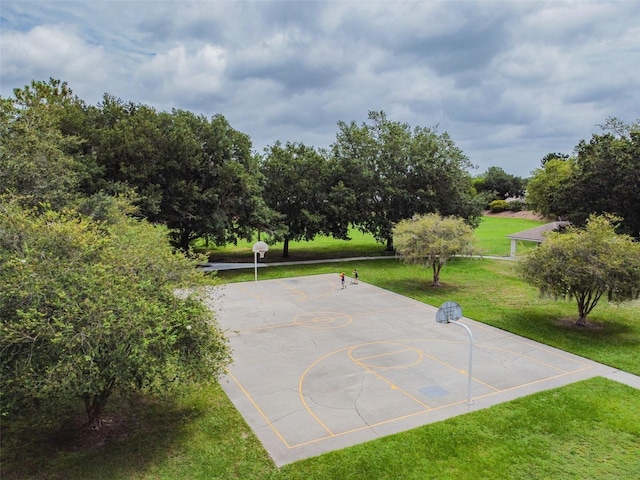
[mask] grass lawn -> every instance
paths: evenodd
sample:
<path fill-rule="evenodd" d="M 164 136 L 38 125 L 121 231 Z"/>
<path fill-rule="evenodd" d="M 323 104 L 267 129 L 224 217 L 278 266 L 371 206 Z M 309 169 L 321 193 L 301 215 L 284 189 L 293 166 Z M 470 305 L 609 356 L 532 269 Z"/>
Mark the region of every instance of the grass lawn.
<path fill-rule="evenodd" d="M 538 220 L 531 220 L 516 218 L 511 218 L 488 216 L 484 216 L 480 225 L 475 231 L 479 249 L 484 255 L 495 256 L 509 256 L 511 241 L 505 236 L 542 225 L 549 222 Z M 518 241 L 516 251 L 519 256 L 534 247 L 536 243 Z"/>
<path fill-rule="evenodd" d="M 287 465 L 278 470 L 240 415 L 218 385 L 183 390 L 182 396 L 171 400 L 121 404 L 127 416 L 120 419 L 135 424 L 135 431 L 110 426 L 112 435 L 105 439 L 86 432 L 81 438 L 65 436 L 63 432 L 43 428 L 24 431 L 18 436 L 3 430 L 3 442 L 11 443 L 11 459 L 3 447 L 2 479 L 118 480 L 123 479 L 256 479 L 284 480 L 289 479 L 438 479 L 443 480 L 542 479 L 636 479 L 640 470 L 640 391 L 602 378 L 595 378 L 558 389 L 546 391 L 457 417 Z"/>
<path fill-rule="evenodd" d="M 377 243 L 371 235 L 353 229 L 350 233 L 350 240 L 337 240 L 330 237 L 318 236 L 313 242 L 293 241 L 289 243 L 289 257 L 282 258 L 283 242 L 269 243 L 269 249 L 265 261 L 272 263 L 310 260 L 315 259 L 345 258 L 357 256 L 394 256 L 394 252 L 386 252 L 384 245 Z M 211 261 L 220 262 L 253 262 L 254 258 L 252 251 L 253 242 L 241 240 L 237 245 L 230 245 L 223 247 L 214 247 L 206 248 L 201 242 L 194 245 L 195 250 L 208 253 Z"/>
<path fill-rule="evenodd" d="M 36 424 L 28 429 L 3 421 L 0 477 L 4 479 L 324 479 L 383 479 L 387 478 L 444 479 L 640 479 L 640 391 L 602 378 L 595 378 L 426 426 L 306 460 L 277 469 L 255 436 L 217 384 L 182 389 L 177 395 L 163 398 L 143 397 L 132 403 L 116 397 L 108 407 L 111 417 L 101 433 L 77 431 L 74 427 L 77 417 L 60 417 L 65 428 Z M 393 259 L 297 266 L 276 266 L 259 269 L 259 279 L 359 270 L 362 280 L 436 306 L 449 299 L 462 305 L 463 315 L 636 374 L 640 374 L 640 303 L 618 306 L 602 303 L 588 316 L 589 328 L 578 329 L 570 323 L 577 313 L 576 303 L 539 298 L 535 290 L 517 278 L 513 261 L 458 258 L 447 264 L 441 273 L 442 288 L 431 287 L 430 271 L 416 266 L 407 266 Z M 349 247 L 347 254 L 331 253 L 331 246 L 294 246 L 301 259 L 315 250 L 329 256 L 365 256 L 368 248 L 383 250 L 382 246 L 363 236 L 362 249 Z M 253 281 L 253 269 L 219 272 L 224 281 Z M 487 221 L 475 232 L 486 240 L 499 226 Z M 534 224 L 506 227 L 501 223 L 520 219 L 494 219 L 509 233 L 529 228 Z M 247 262 L 247 251 L 236 256 Z M 233 249 L 226 249 L 230 259 L 234 257 Z M 338 243 L 339 252 L 348 248 Z"/>
<path fill-rule="evenodd" d="M 313 242 L 297 241 L 289 242 L 289 258 L 282 258 L 283 242 L 270 243 L 270 248 L 265 261 L 269 263 L 276 263 L 284 261 L 297 261 L 313 259 L 345 258 L 357 256 L 393 256 L 392 252 L 385 251 L 385 245 L 376 242 L 372 236 L 353 229 L 350 233 L 351 240 L 337 240 L 330 237 L 316 237 Z M 479 227 L 475 230 L 478 250 L 482 255 L 509 257 L 511 240 L 505 236 L 528 229 L 547 223 L 545 221 L 516 218 L 484 216 Z M 255 241 L 240 240 L 237 245 L 228 245 L 224 247 L 208 247 L 202 242 L 196 242 L 193 247 L 199 251 L 208 253 L 211 261 L 220 262 L 253 262 L 252 246 Z M 519 255 L 536 246 L 531 242 L 519 242 L 517 246 L 517 254 Z"/>

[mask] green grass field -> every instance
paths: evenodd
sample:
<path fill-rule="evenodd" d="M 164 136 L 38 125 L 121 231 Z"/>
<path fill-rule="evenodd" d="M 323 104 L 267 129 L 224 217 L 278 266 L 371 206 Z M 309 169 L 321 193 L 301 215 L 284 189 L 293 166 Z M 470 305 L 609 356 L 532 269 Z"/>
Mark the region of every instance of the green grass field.
<path fill-rule="evenodd" d="M 365 234 L 355 229 L 350 232 L 350 240 L 338 240 L 325 236 L 316 237 L 313 242 L 290 242 L 288 258 L 282 259 L 283 242 L 270 243 L 270 247 L 265 261 L 269 263 L 276 263 L 284 261 L 297 261 L 313 259 L 344 258 L 360 256 L 393 256 L 392 252 L 385 252 L 385 245 L 376 242 L 370 234 Z M 510 241 L 506 236 L 510 234 L 535 227 L 547 223 L 539 220 L 485 216 L 476 231 L 477 247 L 480 254 L 488 256 L 510 256 Z M 211 261 L 222 262 L 253 262 L 252 246 L 254 242 L 240 240 L 237 245 L 231 245 L 223 247 L 206 247 L 203 242 L 194 244 L 197 251 L 208 253 Z M 525 253 L 528 249 L 536 247 L 530 242 L 518 242 L 517 254 Z"/>
<path fill-rule="evenodd" d="M 29 430 L 3 421 L 0 478 L 9 479 L 397 479 L 640 479 L 640 391 L 600 377 L 553 390 L 543 392 L 493 407 L 292 464 L 277 470 L 255 436 L 217 384 L 182 389 L 173 396 L 140 398 L 133 402 L 116 397 L 108 407 L 111 415 L 103 432 L 82 432 L 80 436 L 74 426 L 82 419 L 81 412 L 68 413 L 62 428 L 32 422 Z M 442 287 L 431 287 L 430 271 L 416 266 L 407 266 L 394 259 L 293 266 L 276 266 L 259 269 L 260 279 L 359 270 L 362 280 L 436 306 L 453 299 L 463 307 L 463 315 L 575 353 L 640 376 L 640 302 L 618 306 L 602 303 L 588 316 L 589 328 L 576 328 L 571 324 L 578 311 L 573 302 L 539 298 L 536 291 L 517 277 L 514 261 L 458 258 L 445 265 L 441 274 Z M 354 238 L 360 247 L 324 239 L 319 243 L 291 245 L 291 254 L 302 258 L 316 251 L 336 258 L 377 255 L 384 249 L 367 237 Z M 521 220 L 489 217 L 476 231 L 479 242 L 495 255 L 509 254 L 509 242 L 504 235 L 537 225 Z M 213 253 L 253 261 L 249 243 Z M 219 272 L 223 281 L 253 281 L 253 269 Z M 269 251 L 269 264 L 276 248 Z"/>

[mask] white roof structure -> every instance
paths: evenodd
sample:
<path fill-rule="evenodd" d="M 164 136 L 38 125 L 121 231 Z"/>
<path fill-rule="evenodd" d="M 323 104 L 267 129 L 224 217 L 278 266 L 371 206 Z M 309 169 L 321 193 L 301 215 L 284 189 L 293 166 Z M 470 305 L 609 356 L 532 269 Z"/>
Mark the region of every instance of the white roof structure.
<path fill-rule="evenodd" d="M 554 231 L 571 224 L 567 221 L 556 221 L 516 233 L 506 236 L 511 239 L 511 249 L 510 256 L 515 258 L 516 252 L 516 247 L 517 241 L 528 241 L 538 243 L 538 244 L 543 242 L 547 232 Z"/>

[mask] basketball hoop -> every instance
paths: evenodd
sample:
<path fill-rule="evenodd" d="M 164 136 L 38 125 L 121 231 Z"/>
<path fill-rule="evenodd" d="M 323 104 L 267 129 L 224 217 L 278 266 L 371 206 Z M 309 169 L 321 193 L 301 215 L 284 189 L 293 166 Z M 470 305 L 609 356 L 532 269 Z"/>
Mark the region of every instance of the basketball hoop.
<path fill-rule="evenodd" d="M 255 281 L 257 281 L 257 262 L 258 254 L 260 255 L 260 259 L 263 259 L 265 254 L 269 248 L 267 243 L 262 241 L 258 241 L 253 245 L 252 250 L 254 254 L 254 263 L 255 277 Z"/>

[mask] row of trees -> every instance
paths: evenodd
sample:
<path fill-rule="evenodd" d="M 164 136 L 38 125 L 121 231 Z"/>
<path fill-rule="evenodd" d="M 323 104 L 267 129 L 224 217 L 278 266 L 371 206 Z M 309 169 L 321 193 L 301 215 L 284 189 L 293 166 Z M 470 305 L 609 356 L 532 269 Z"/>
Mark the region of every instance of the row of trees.
<path fill-rule="evenodd" d="M 351 225 L 371 234 L 389 250 L 393 250 L 393 229 L 396 223 L 417 214 L 437 212 L 443 215 L 457 215 L 476 227 L 482 215 L 483 199 L 473 191 L 471 175 L 466 171 L 472 166 L 467 158 L 446 133 L 438 134 L 435 130 L 418 127 L 412 130 L 408 125 L 390 121 L 383 112 L 370 112 L 368 123 L 361 124 L 339 122 L 336 141 L 328 152 L 293 143 L 277 144 L 266 149 L 261 170 L 265 177 L 264 198 L 268 206 L 283 216 L 284 255 L 287 256 L 288 240 L 309 240 L 318 234 L 332 235 L 337 238 L 347 238 Z"/>
<path fill-rule="evenodd" d="M 309 240 L 320 234 L 344 239 L 353 225 L 393 248 L 391 231 L 395 224 L 416 214 L 435 213 L 459 216 L 472 226 L 478 224 L 482 211 L 491 200 L 523 196 L 526 188 L 528 204 L 543 214 L 564 216 L 578 225 L 584 225 L 590 213 L 611 213 L 621 217 L 624 231 L 637 237 L 640 229 L 640 211 L 637 191 L 639 166 L 639 127 L 611 120 L 604 126 L 612 131 L 578 144 L 575 157 L 558 154 L 547 155 L 529 183 L 494 166 L 475 178 L 468 173 L 473 165 L 447 134 L 430 128 L 412 127 L 389 120 L 383 112 L 371 112 L 365 124 L 339 122 L 336 140 L 326 151 L 299 143 L 273 144 L 260 155 L 252 153 L 250 137 L 232 128 L 221 114 L 208 119 L 186 111 L 158 112 L 149 106 L 127 103 L 106 94 L 98 106 L 85 105 L 63 82 L 51 80 L 15 90 L 15 99 L 2 99 L 3 149 L 15 160 L 3 176 L 4 188 L 17 191 L 34 190 L 54 205 L 64 200 L 56 196 L 74 190 L 82 196 L 125 195 L 135 203 L 140 217 L 169 226 L 174 244 L 185 251 L 194 238 L 203 238 L 219 246 L 262 232 L 274 240 L 284 240 L 284 253 L 287 257 L 289 240 Z M 40 156 L 51 161 L 33 161 Z"/>
<path fill-rule="evenodd" d="M 86 199 L 101 195 L 127 195 L 138 208 L 138 216 L 169 227 L 174 245 L 186 251 L 192 239 L 203 238 L 220 246 L 247 237 L 258 231 L 285 242 L 285 257 L 289 240 L 311 239 L 319 233 L 345 239 L 353 225 L 392 247 L 391 231 L 395 223 L 416 213 L 439 212 L 444 215 L 458 215 L 474 226 L 479 222 L 484 201 L 473 188 L 469 160 L 446 133 L 390 121 L 383 112 L 370 112 L 368 122 L 361 124 L 339 122 L 336 141 L 327 151 L 297 143 L 273 144 L 261 156 L 252 152 L 250 137 L 232 128 L 221 114 L 209 119 L 186 111 L 158 112 L 149 106 L 127 103 L 106 94 L 99 105 L 91 106 L 74 96 L 66 84 L 52 79 L 49 83 L 37 82 L 15 92 L 15 99 L 3 99 L 4 150 L 13 166 L 5 171 L 3 190 L 28 193 L 57 205 L 66 200 L 57 196 L 73 191 Z"/>

